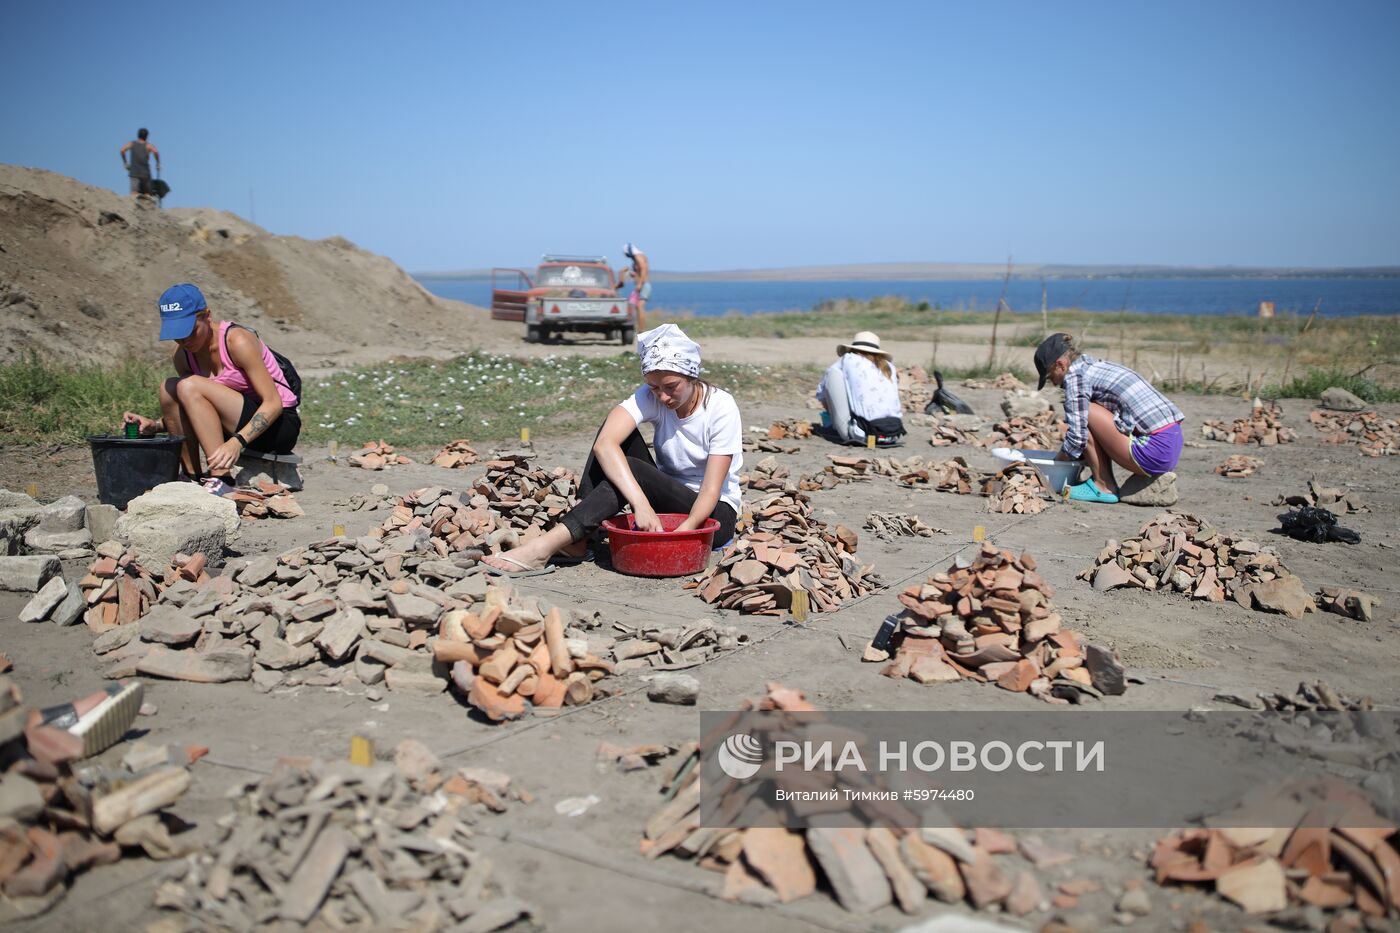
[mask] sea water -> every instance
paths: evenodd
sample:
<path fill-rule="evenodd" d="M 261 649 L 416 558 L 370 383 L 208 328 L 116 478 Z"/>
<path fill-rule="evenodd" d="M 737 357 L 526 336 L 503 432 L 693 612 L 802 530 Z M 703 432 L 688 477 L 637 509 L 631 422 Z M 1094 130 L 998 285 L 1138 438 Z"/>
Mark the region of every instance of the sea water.
<path fill-rule="evenodd" d="M 1115 312 L 1121 310 L 1196 315 L 1257 314 L 1261 301 L 1273 301 L 1277 315 L 1308 315 L 1320 301 L 1319 316 L 1337 317 L 1365 314 L 1400 314 L 1400 278 L 1367 277 L 1285 278 L 1134 278 L 1047 279 L 1044 283 L 1046 303 L 1050 309 L 1079 308 L 1090 311 Z M 654 282 L 649 309 L 705 316 L 810 310 L 824 301 L 843 299 L 865 300 L 893 295 L 912 303 L 927 302 L 930 308 L 954 311 L 994 310 L 1003 288 L 1001 280 L 954 281 L 909 280 L 779 281 L 662 280 Z M 426 279 L 421 284 L 437 295 L 485 307 L 490 305 L 491 285 L 488 279 Z M 1041 307 L 1042 285 L 1039 279 L 1010 281 L 1005 289 L 1006 302 L 1015 311 L 1035 311 Z"/>

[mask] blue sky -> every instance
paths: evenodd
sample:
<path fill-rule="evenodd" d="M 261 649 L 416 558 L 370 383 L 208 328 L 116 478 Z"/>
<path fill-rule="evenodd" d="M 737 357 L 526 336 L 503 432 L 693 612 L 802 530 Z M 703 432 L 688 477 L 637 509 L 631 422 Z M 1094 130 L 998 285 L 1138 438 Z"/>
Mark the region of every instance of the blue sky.
<path fill-rule="evenodd" d="M 315 237 L 340 234 L 415 271 L 531 263 L 543 251 L 604 252 L 618 262 L 623 241 L 636 240 L 662 269 L 688 270 L 849 262 L 939 261 L 1327 265 L 1400 264 L 1400 54 L 1400 4 L 1393 2 L 968 2 L 440 3 L 122 4 L 30 1 L 6 4 L 0 161 L 46 168 L 124 191 L 117 148 L 144 124 L 162 153 L 173 206 L 207 205 L 249 215 L 273 232 Z"/>

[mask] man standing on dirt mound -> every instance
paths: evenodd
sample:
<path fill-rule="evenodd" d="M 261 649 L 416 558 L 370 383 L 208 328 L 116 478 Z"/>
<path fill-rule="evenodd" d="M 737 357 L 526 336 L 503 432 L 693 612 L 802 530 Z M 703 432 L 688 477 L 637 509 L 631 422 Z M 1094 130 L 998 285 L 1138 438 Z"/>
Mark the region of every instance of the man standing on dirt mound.
<path fill-rule="evenodd" d="M 150 156 L 154 155 L 157 175 L 160 171 L 160 155 L 155 146 L 148 141 L 148 129 L 139 128 L 136 140 L 128 141 L 120 150 L 120 156 L 130 178 L 130 194 L 134 197 L 153 196 L 152 178 L 149 161 Z"/>

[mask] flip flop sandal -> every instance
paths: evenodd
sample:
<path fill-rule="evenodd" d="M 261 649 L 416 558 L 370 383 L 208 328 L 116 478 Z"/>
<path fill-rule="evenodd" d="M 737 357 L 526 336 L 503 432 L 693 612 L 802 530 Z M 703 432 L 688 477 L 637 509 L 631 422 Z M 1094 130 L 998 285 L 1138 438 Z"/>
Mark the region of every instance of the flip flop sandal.
<path fill-rule="evenodd" d="M 484 562 L 479 564 L 486 573 L 496 576 L 513 579 L 540 576 L 552 573 L 555 568 L 551 563 L 541 568 L 533 568 L 518 560 L 503 554 L 493 555 L 523 569 L 516 571 L 509 571 L 498 568 Z"/>
<path fill-rule="evenodd" d="M 1119 502 L 1118 496 L 1100 490 L 1092 478 L 1069 488 L 1069 498 L 1078 501 L 1111 504 Z"/>
<path fill-rule="evenodd" d="M 143 699 L 144 685 L 138 682 L 109 684 L 105 689 L 107 696 L 95 707 L 82 715 L 78 714 L 72 702 L 41 710 L 41 723 L 45 725 L 66 730 L 82 740 L 82 758 L 91 757 L 108 748 L 123 738 L 138 714 Z"/>
<path fill-rule="evenodd" d="M 561 553 L 551 556 L 549 563 L 555 566 L 564 567 L 575 566 L 594 561 L 594 552 L 590 547 L 583 556 L 574 556 Z"/>

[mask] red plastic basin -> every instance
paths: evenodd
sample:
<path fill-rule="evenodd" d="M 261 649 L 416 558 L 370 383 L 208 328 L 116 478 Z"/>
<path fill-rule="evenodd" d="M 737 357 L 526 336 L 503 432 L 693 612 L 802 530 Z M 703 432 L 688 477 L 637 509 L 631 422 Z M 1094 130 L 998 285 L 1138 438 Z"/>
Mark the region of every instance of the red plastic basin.
<path fill-rule="evenodd" d="M 665 530 L 658 532 L 647 532 L 634 529 L 632 514 L 620 514 L 604 521 L 603 526 L 608 533 L 611 558 L 614 569 L 624 574 L 651 577 L 673 577 L 698 573 L 706 567 L 719 522 L 708 517 L 700 529 L 681 532 L 673 531 L 689 516 L 675 513 L 662 513 L 657 516 Z"/>

